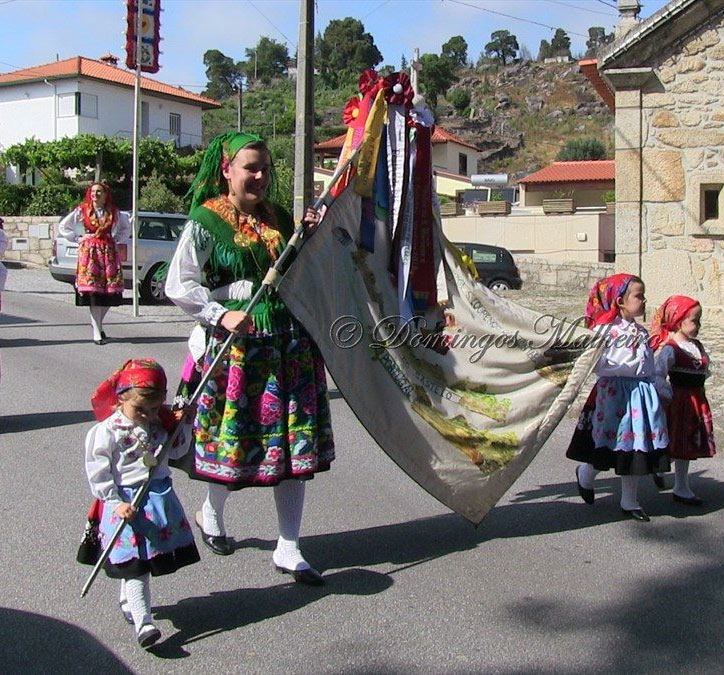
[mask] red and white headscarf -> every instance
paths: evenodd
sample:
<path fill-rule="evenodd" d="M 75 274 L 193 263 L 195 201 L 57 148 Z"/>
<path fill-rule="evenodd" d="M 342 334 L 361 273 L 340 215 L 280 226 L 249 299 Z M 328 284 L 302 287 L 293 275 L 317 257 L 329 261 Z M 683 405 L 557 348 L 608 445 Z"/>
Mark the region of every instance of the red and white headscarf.
<path fill-rule="evenodd" d="M 626 292 L 631 282 L 640 280 L 636 276 L 622 273 L 614 275 L 598 280 L 591 289 L 585 313 L 585 321 L 588 329 L 600 325 L 612 323 L 621 312 L 617 302 Z"/>
<path fill-rule="evenodd" d="M 100 384 L 91 397 L 91 403 L 96 419 L 102 421 L 111 415 L 119 404 L 119 395 L 132 388 L 146 388 L 158 390 L 161 394 L 167 391 L 167 379 L 164 370 L 154 359 L 148 358 L 141 359 L 130 359 L 125 363 L 106 380 Z"/>
<path fill-rule="evenodd" d="M 669 297 L 657 310 L 652 320 L 651 333 L 651 347 L 655 350 L 668 341 L 669 335 L 678 331 L 683 321 L 694 308 L 700 306 L 699 302 L 691 297 L 680 295 L 675 295 Z"/>
<path fill-rule="evenodd" d="M 87 188 L 84 199 L 80 206 L 83 220 L 85 228 L 91 233 L 101 234 L 110 231 L 118 215 L 118 210 L 113 201 L 112 192 L 108 184 L 100 182 L 94 183 Z M 102 222 L 98 222 L 96 217 L 91 194 L 92 188 L 97 185 L 101 186 L 104 190 L 106 198 L 104 205 L 106 216 Z"/>

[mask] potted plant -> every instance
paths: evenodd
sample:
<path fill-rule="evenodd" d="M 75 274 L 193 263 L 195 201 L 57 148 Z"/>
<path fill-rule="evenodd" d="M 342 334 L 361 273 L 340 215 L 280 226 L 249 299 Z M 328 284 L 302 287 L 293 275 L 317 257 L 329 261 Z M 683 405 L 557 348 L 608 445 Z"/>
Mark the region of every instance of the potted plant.
<path fill-rule="evenodd" d="M 574 213 L 575 208 L 572 190 L 567 192 L 559 190 L 554 193 L 553 198 L 543 199 L 542 204 L 543 210 L 545 214 L 569 214 Z"/>
<path fill-rule="evenodd" d="M 508 215 L 511 211 L 511 204 L 509 201 L 505 201 L 501 192 L 497 191 L 493 191 L 490 196 L 490 200 L 478 202 L 476 204 L 476 211 L 477 215 Z"/>
<path fill-rule="evenodd" d="M 438 195 L 438 199 L 440 206 L 440 216 L 458 216 L 463 214 L 462 204 L 457 199 L 453 199 L 445 195 Z"/>
<path fill-rule="evenodd" d="M 606 212 L 610 214 L 615 214 L 615 190 L 609 190 L 604 193 L 603 198 L 606 205 Z"/>

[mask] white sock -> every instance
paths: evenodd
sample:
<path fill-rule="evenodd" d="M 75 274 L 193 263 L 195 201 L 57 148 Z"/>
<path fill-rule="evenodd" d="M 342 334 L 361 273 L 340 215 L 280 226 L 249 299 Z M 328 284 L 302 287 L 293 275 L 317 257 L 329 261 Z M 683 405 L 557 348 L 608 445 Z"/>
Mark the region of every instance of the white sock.
<path fill-rule="evenodd" d="M 303 557 L 299 549 L 299 535 L 303 510 L 305 491 L 305 482 L 296 480 L 286 480 L 274 487 L 274 493 L 279 529 L 279 536 L 276 549 L 273 554 L 273 562 L 278 566 L 293 570 L 309 569 L 310 566 Z"/>
<path fill-rule="evenodd" d="M 121 579 L 120 589 L 119 604 L 123 605 L 127 603 L 126 585 L 126 581 L 123 579 Z"/>
<path fill-rule="evenodd" d="M 689 498 L 696 496 L 690 487 L 688 480 L 689 460 L 676 459 L 674 460 L 675 472 L 675 483 L 673 489 L 673 493 L 680 497 Z"/>
<path fill-rule="evenodd" d="M 638 502 L 637 496 L 637 492 L 640 476 L 636 475 L 625 475 L 621 477 L 621 498 L 620 505 L 622 509 L 629 511 L 641 508 Z"/>
<path fill-rule="evenodd" d="M 150 575 L 148 573 L 139 578 L 126 580 L 125 584 L 128 602 L 137 633 L 144 624 L 152 623 L 152 618 L 150 610 L 151 603 L 150 594 Z"/>
<path fill-rule="evenodd" d="M 105 309 L 96 305 L 90 305 L 90 314 L 91 324 L 93 332 L 93 340 L 101 340 L 101 335 L 103 314 L 101 310 Z"/>
<path fill-rule="evenodd" d="M 588 489 L 593 489 L 596 476 L 599 472 L 590 464 L 581 464 L 578 469 L 578 478 L 582 487 Z"/>
<path fill-rule="evenodd" d="M 225 528 L 223 519 L 225 503 L 229 495 L 229 491 L 225 486 L 213 483 L 208 483 L 207 496 L 202 506 L 203 522 L 203 529 L 206 534 L 213 536 L 225 536 Z"/>

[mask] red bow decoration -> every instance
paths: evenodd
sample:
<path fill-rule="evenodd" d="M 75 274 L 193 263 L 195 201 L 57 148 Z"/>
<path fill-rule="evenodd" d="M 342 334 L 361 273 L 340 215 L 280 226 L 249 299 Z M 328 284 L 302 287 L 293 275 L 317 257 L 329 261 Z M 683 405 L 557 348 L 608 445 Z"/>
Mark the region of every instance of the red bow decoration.
<path fill-rule="evenodd" d="M 365 69 L 360 76 L 358 82 L 359 91 L 364 95 L 370 93 L 376 92 L 381 83 L 377 73 L 373 68 Z"/>
<path fill-rule="evenodd" d="M 360 107 L 361 99 L 357 96 L 353 96 L 348 101 L 343 111 L 343 120 L 346 125 L 351 127 L 356 126 L 361 112 Z"/>
<path fill-rule="evenodd" d="M 402 72 L 397 73 L 393 73 L 384 78 L 382 86 L 384 90 L 386 102 L 391 105 L 403 105 L 409 109 L 412 107 L 412 100 L 414 96 L 414 91 L 411 85 L 409 76 Z"/>

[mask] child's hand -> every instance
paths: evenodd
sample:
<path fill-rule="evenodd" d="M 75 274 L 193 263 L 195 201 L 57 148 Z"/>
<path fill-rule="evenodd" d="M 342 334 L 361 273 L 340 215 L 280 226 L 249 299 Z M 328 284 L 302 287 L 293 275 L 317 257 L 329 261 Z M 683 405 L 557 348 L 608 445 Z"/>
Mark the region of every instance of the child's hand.
<path fill-rule="evenodd" d="M 196 416 L 197 408 L 197 404 L 183 406 L 184 408 L 172 411 L 177 422 L 181 422 L 185 420 L 187 422 L 193 422 Z"/>
<path fill-rule="evenodd" d="M 133 518 L 137 511 L 136 507 L 129 503 L 123 502 L 114 510 L 114 514 L 125 520 L 129 520 Z"/>

